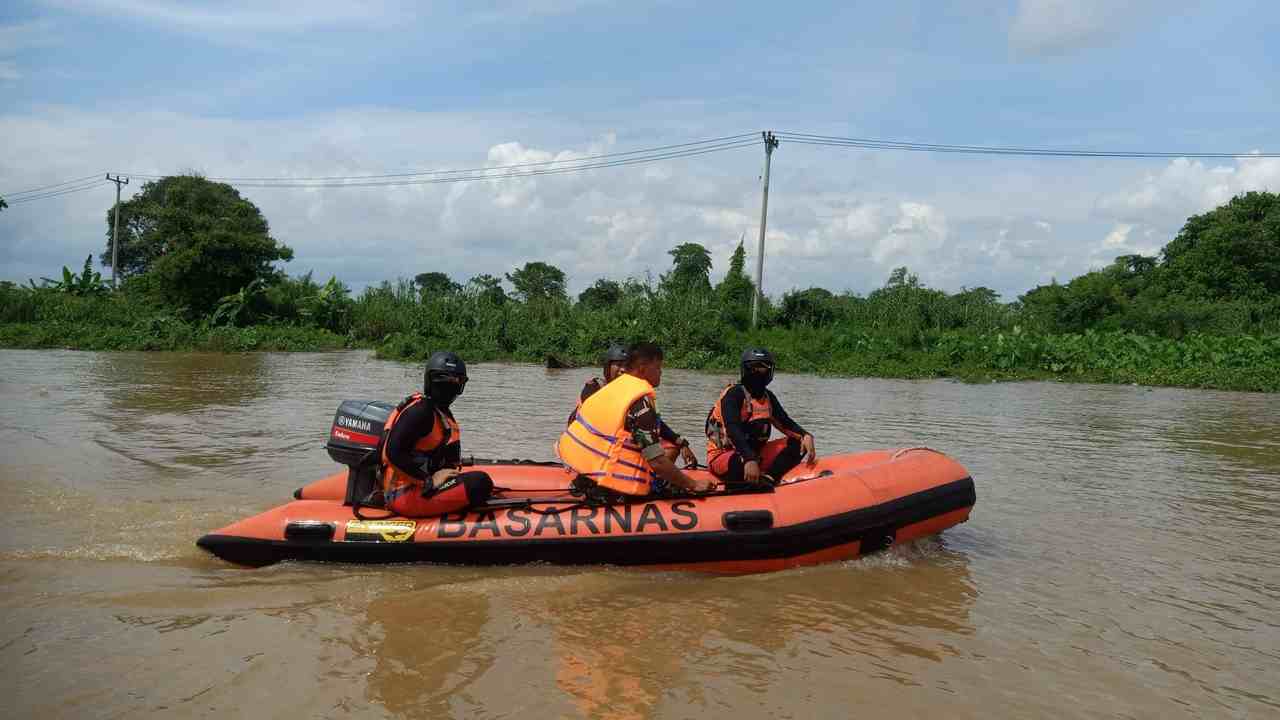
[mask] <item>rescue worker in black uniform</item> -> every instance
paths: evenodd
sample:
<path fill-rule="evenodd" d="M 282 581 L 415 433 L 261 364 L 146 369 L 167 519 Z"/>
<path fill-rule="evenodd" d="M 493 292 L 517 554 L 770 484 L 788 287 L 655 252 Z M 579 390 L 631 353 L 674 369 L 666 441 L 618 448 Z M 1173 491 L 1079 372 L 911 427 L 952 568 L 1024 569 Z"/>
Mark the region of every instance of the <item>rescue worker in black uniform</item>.
<path fill-rule="evenodd" d="M 487 474 L 479 471 L 461 472 L 461 431 L 449 406 L 463 391 L 467 381 L 466 366 L 453 352 L 436 352 L 429 358 L 424 375 L 424 392 L 408 396 L 389 416 L 384 427 L 385 437 L 381 456 L 383 494 L 387 508 L 404 517 L 426 517 L 456 511 L 485 502 L 492 493 L 493 483 Z"/>
<path fill-rule="evenodd" d="M 757 484 L 768 478 L 778 481 L 803 460 L 811 466 L 816 460 L 815 439 L 788 415 L 775 395 L 766 388 L 773 380 L 775 363 L 772 354 L 764 348 L 749 348 L 742 354 L 740 381 L 726 387 L 708 414 L 706 425 L 708 444 L 708 468 L 730 488 Z M 772 429 L 778 429 L 784 437 L 770 441 Z"/>

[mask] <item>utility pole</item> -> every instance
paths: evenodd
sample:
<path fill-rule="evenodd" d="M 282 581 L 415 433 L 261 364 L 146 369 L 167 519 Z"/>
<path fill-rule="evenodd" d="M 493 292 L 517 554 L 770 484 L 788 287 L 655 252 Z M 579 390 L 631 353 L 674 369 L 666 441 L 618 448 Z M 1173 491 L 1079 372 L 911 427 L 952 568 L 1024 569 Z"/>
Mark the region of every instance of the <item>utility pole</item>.
<path fill-rule="evenodd" d="M 112 288 L 114 291 L 117 287 L 117 277 L 118 255 L 117 256 L 119 215 L 121 190 L 121 186 L 129 184 L 129 178 L 121 178 L 120 174 L 113 178 L 107 173 L 106 180 L 116 183 L 117 196 L 114 211 L 114 216 L 112 240 Z"/>
<path fill-rule="evenodd" d="M 766 154 L 763 178 L 763 192 L 757 256 L 756 285 L 752 303 L 752 328 L 757 327 L 760 298 L 762 294 L 762 279 L 768 200 L 771 157 L 773 151 L 780 143 L 771 131 L 765 131 L 761 133 L 764 140 Z"/>

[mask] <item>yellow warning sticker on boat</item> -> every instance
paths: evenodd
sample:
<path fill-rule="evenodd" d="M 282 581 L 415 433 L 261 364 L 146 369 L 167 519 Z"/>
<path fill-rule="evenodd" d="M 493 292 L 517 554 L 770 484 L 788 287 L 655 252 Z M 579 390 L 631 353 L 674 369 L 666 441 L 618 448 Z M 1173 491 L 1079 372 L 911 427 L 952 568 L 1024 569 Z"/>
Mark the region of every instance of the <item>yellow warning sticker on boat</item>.
<path fill-rule="evenodd" d="M 414 520 L 349 520 L 346 525 L 345 540 L 353 542 L 406 542 L 413 538 L 417 526 Z"/>

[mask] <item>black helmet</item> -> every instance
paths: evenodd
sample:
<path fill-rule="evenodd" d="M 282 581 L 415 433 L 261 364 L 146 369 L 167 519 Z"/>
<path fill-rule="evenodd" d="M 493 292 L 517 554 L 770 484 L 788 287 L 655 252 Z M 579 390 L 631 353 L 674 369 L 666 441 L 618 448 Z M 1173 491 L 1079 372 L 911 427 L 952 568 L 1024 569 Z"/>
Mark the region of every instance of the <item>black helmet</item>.
<path fill-rule="evenodd" d="M 444 376 L 458 378 L 464 387 L 467 380 L 467 373 L 465 363 L 454 352 L 438 351 L 431 355 L 427 362 L 424 377 L 424 387 L 429 388 L 433 378 Z"/>
<path fill-rule="evenodd" d="M 741 359 L 741 377 L 745 385 L 749 377 L 748 366 L 752 364 L 765 364 L 768 368 L 767 375 L 760 386 L 761 390 L 772 381 L 774 374 L 775 362 L 771 353 L 763 348 L 748 348 L 743 353 Z"/>
<path fill-rule="evenodd" d="M 775 364 L 773 356 L 767 349 L 761 348 L 748 348 L 742 353 L 741 362 L 743 367 L 751 363 L 763 363 L 767 365 L 772 369 Z"/>
<path fill-rule="evenodd" d="M 608 379 L 610 365 L 617 363 L 625 364 L 628 358 L 628 354 L 626 346 L 616 343 L 610 345 L 603 358 L 602 368 L 605 379 Z"/>
<path fill-rule="evenodd" d="M 604 356 L 604 364 L 607 365 L 617 362 L 626 362 L 628 356 L 627 349 L 624 345 L 614 343 L 610 346 Z"/>

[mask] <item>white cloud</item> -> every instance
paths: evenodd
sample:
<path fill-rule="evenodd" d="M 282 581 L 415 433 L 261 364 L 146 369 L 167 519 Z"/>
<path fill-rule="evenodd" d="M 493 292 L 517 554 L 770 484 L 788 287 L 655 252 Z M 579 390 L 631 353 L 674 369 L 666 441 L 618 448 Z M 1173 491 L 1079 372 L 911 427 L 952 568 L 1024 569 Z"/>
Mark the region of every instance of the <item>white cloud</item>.
<path fill-rule="evenodd" d="M 872 252 L 873 259 L 882 264 L 903 263 L 910 261 L 925 261 L 946 242 L 948 234 L 946 217 L 939 209 L 924 203 L 902 201 L 899 205 L 897 218 L 887 232 L 876 243 Z"/>
<path fill-rule="evenodd" d="M 703 223 L 710 227 L 723 229 L 727 234 L 739 233 L 740 237 L 750 229 L 757 227 L 758 217 L 752 216 L 741 210 L 725 208 L 708 208 L 700 211 L 700 216 Z"/>
<path fill-rule="evenodd" d="M 1011 296 L 1056 276 L 1063 281 L 1126 253 L 1158 250 L 1190 215 L 1246 189 L 1280 189 L 1280 161 L 1254 158 L 1216 167 L 1176 160 L 1147 173 L 1128 170 L 1062 172 L 1062 165 L 1019 165 L 1016 171 L 975 164 L 954 166 L 952 176 L 926 159 L 908 158 L 891 171 L 878 172 L 875 194 L 844 182 L 848 167 L 840 162 L 815 163 L 799 173 L 780 162 L 770 207 L 765 289 L 773 294 L 814 285 L 864 293 L 881 285 L 894 266 L 907 265 L 930 285 L 949 290 L 984 285 Z M 500 275 L 523 262 L 542 259 L 564 268 L 575 292 L 600 277 L 655 276 L 669 268 L 668 250 L 683 242 L 698 242 L 711 249 L 717 279 L 744 233 L 749 267 L 754 267 L 759 211 L 758 153 L 746 150 L 654 165 L 451 185 L 332 189 L 242 189 L 264 211 L 276 236 L 296 250 L 288 271 L 336 275 L 355 286 L 436 269 L 463 280 L 480 273 Z M 585 130 L 564 117 L 545 116 L 538 125 L 502 114 L 452 114 L 363 109 L 281 120 L 242 121 L 157 112 L 116 114 L 46 107 L 32 113 L 0 115 L 0 136 L 14 140 L 0 147 L 0 191 L 30 188 L 106 170 L 149 173 L 195 170 L 214 176 L 325 176 L 484 166 L 563 159 L 687 140 L 676 136 L 647 136 L 643 143 L 619 139 L 602 129 Z M 107 186 L 88 192 L 14 206 L 0 214 L 0 278 L 18 280 L 44 275 L 102 249 L 112 188 Z M 912 186 L 924 175 L 936 181 L 936 191 L 883 190 Z M 424 137 L 449 138 L 449 143 L 419 143 Z"/>
<path fill-rule="evenodd" d="M 1051 55 L 1068 53 L 1082 48 L 1099 45 L 1126 31 L 1146 15 L 1164 6 L 1147 0 L 1131 0 L 1127 2 L 1112 0 L 1018 0 L 1016 12 L 1009 31 L 1010 46 L 1016 51 L 1033 55 Z"/>
<path fill-rule="evenodd" d="M 855 238 L 867 238 L 877 235 L 881 230 L 883 222 L 881 209 L 878 205 L 868 204 L 854 208 L 842 219 L 843 229 Z"/>
<path fill-rule="evenodd" d="M 1106 192 L 1100 197 L 1096 211 L 1099 218 L 1112 223 L 1113 227 L 1093 253 L 1094 258 L 1106 262 L 1120 254 L 1154 255 L 1177 234 L 1188 217 L 1208 211 L 1245 192 L 1258 190 L 1280 192 L 1280 158 L 1240 158 L 1225 164 L 1208 164 L 1199 160 L 1175 158 L 1157 170 L 1145 173 L 1141 178 L 1119 189 Z"/>
<path fill-rule="evenodd" d="M 1092 265 L 1096 267 L 1109 264 L 1118 256 L 1135 254 L 1149 256 L 1157 256 L 1162 246 L 1169 238 L 1155 228 L 1127 223 L 1116 223 L 1091 253 Z"/>
<path fill-rule="evenodd" d="M 242 192 L 265 211 L 274 235 L 295 249 L 297 260 L 287 267 L 295 273 L 314 267 L 321 276 L 335 273 L 356 285 L 435 269 L 462 279 L 483 272 L 500 274 L 527 260 L 553 261 L 570 273 L 572 286 L 580 288 L 602 275 L 617 278 L 667 270 L 670 260 L 665 251 L 682 242 L 700 242 L 716 251 L 719 272 L 742 231 L 754 183 L 740 172 L 727 179 L 713 156 L 711 164 L 676 160 L 656 166 L 604 169 L 581 173 L 443 185 L 332 189 L 242 188 Z M 566 149 L 544 149 L 523 141 L 491 142 L 513 133 L 505 118 L 369 110 L 282 121 L 241 122 L 161 113 L 115 115 L 51 108 L 36 115 L 0 116 L 0 132 L 19 141 L 0 147 L 0 188 L 9 191 L 52 183 L 98 170 L 151 173 L 193 170 L 212 176 L 310 176 L 366 174 L 401 170 L 487 166 L 577 158 L 609 151 L 616 139 L 605 133 L 598 142 Z M 15 206 L 0 216 L 0 274 L 20 280 L 100 249 L 111 194 L 105 189 Z M 427 147 L 406 139 L 447 136 L 449 144 Z M 539 130 L 521 129 L 522 134 L 549 134 L 563 124 L 554 120 Z M 137 191 L 141 177 L 127 191 Z"/>
<path fill-rule="evenodd" d="M 1105 194 L 1099 204 L 1099 211 L 1104 218 L 1122 222 L 1147 224 L 1155 227 L 1177 230 L 1188 216 L 1206 211 L 1225 202 L 1234 196 L 1250 190 L 1280 191 L 1280 158 L 1247 158 L 1235 160 L 1230 165 L 1208 165 L 1201 161 L 1177 157 L 1157 171 L 1145 174 L 1141 180 L 1122 189 Z"/>
<path fill-rule="evenodd" d="M 1121 248 L 1127 246 L 1128 242 L 1128 237 L 1134 226 L 1127 223 L 1120 223 L 1107 235 L 1102 244 L 1108 248 Z"/>

